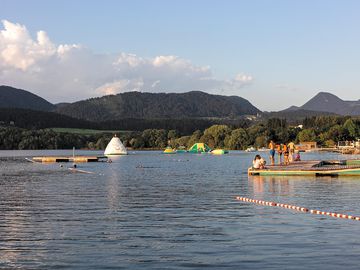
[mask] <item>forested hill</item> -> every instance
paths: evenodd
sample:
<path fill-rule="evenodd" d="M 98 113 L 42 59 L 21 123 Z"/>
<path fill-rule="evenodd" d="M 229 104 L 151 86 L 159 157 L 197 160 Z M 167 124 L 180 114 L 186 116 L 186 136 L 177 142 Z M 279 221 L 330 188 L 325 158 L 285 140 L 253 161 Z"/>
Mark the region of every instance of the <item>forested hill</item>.
<path fill-rule="evenodd" d="M 9 108 L 0 108 L 0 128 L 12 126 L 29 129 L 40 129 L 57 127 L 68 128 L 81 128 L 86 129 L 111 130 L 142 131 L 146 129 L 157 129 L 176 130 L 181 134 L 190 134 L 197 130 L 203 130 L 214 124 L 226 124 L 233 127 L 245 127 L 249 126 L 249 121 L 245 119 L 195 119 L 191 118 L 171 119 L 125 119 L 109 121 L 96 122 L 73 118 L 68 116 L 52 112 L 36 111 L 27 109 Z"/>
<path fill-rule="evenodd" d="M 14 126 L 23 128 L 34 129 L 48 128 L 53 127 L 76 128 L 80 128 L 95 129 L 100 126 L 96 123 L 84 120 L 78 119 L 52 112 L 40 111 L 32 110 L 28 109 L 14 108 L 0 108 L 0 126 L 9 126 L 11 122 Z"/>
<path fill-rule="evenodd" d="M 111 95 L 98 98 L 94 98 L 65 105 L 60 106 L 55 110 L 60 113 L 81 119 L 93 121 L 103 121 L 116 120 L 126 118 L 151 119 L 162 118 L 188 118 L 211 117 L 217 117 L 222 118 L 256 114 L 260 111 L 245 99 L 237 96 L 229 96 L 213 95 L 198 91 L 183 93 L 152 93 L 130 92 L 115 95 Z"/>
<path fill-rule="evenodd" d="M 52 111 L 55 107 L 54 105 L 42 98 L 38 96 L 27 91 L 15 88 L 8 86 L 0 86 L 0 108 L 16 108 L 29 109 L 41 111 Z"/>

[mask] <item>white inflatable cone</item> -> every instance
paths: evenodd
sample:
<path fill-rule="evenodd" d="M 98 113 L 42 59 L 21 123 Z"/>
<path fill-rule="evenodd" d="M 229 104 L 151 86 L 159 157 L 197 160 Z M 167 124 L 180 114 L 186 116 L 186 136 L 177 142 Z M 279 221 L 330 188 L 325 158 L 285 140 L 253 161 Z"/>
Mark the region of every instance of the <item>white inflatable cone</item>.
<path fill-rule="evenodd" d="M 120 139 L 115 135 L 108 144 L 105 150 L 104 155 L 127 155 L 127 151 L 125 147 L 122 143 Z"/>

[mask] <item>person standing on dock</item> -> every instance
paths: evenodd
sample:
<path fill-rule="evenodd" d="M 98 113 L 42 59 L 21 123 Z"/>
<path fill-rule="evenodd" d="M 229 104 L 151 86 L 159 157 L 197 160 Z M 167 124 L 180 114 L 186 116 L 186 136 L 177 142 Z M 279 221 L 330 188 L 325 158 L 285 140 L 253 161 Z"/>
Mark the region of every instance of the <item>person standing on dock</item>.
<path fill-rule="evenodd" d="M 284 165 L 288 165 L 289 163 L 289 150 L 286 144 L 281 145 L 283 146 L 282 149 L 284 156 Z"/>
<path fill-rule="evenodd" d="M 293 162 L 294 161 L 295 145 L 292 141 L 287 145 L 289 152 L 289 162 Z"/>
<path fill-rule="evenodd" d="M 279 166 L 282 162 L 282 153 L 283 155 L 282 146 L 284 145 L 280 144 L 279 144 L 275 147 L 277 147 L 277 151 L 279 159 L 278 158 L 279 162 Z"/>
<path fill-rule="evenodd" d="M 274 159 L 275 153 L 275 143 L 271 140 L 269 144 L 270 153 L 270 157 L 271 165 L 274 165 L 275 163 L 275 157 Z"/>

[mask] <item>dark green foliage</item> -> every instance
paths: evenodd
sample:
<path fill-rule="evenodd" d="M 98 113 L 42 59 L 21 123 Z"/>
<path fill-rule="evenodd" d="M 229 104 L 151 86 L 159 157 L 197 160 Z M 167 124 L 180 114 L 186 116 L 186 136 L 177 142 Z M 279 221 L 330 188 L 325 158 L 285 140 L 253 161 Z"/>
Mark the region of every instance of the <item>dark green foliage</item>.
<path fill-rule="evenodd" d="M 71 128 L 96 129 L 103 130 L 119 130 L 142 131 L 149 129 L 157 129 L 176 130 L 181 134 L 189 134 L 198 129 L 203 130 L 215 124 L 226 124 L 232 127 L 245 127 L 249 125 L 249 121 L 242 119 L 236 119 L 232 120 L 226 119 L 130 119 L 123 119 L 114 121 L 94 122 L 77 119 L 65 115 L 57 114 L 59 113 L 37 111 L 25 109 L 4 108 L 0 108 L 0 126 L 9 126 L 12 121 L 16 127 L 31 129 L 40 129 L 56 127 Z"/>
<path fill-rule="evenodd" d="M 231 134 L 228 134 L 225 139 L 225 147 L 229 149 L 240 150 L 244 150 L 248 145 L 249 147 L 249 136 L 245 129 L 241 128 L 233 130 L 232 130 Z"/>
<path fill-rule="evenodd" d="M 288 125 L 286 119 L 272 118 L 267 120 L 265 133 L 264 134 L 269 141 L 272 140 L 275 142 L 284 142 L 288 141 L 289 137 L 288 130 Z"/>
<path fill-rule="evenodd" d="M 288 122 L 292 124 L 296 124 L 304 120 L 304 118 L 308 118 L 313 117 L 324 115 L 325 116 L 335 116 L 335 114 L 334 113 L 326 112 L 313 111 L 307 110 L 300 109 L 296 110 L 285 110 L 277 112 L 263 112 L 261 115 L 264 120 L 268 119 L 273 118 L 287 119 Z"/>
<path fill-rule="evenodd" d="M 225 138 L 231 134 L 231 130 L 228 126 L 224 125 L 213 125 L 204 131 L 204 134 L 201 140 L 209 145 L 209 147 L 214 148 L 224 148 L 224 144 Z"/>
<path fill-rule="evenodd" d="M 349 117 L 339 116 L 313 116 L 315 117 L 306 118 L 303 120 L 303 124 L 304 128 L 312 128 L 318 131 L 318 132 L 322 132 L 329 129 L 331 127 L 335 125 L 343 125 L 348 118 L 349 120 Z"/>
<path fill-rule="evenodd" d="M 62 115 L 56 113 L 40 111 L 36 111 L 27 109 L 5 108 L 0 108 L 0 121 L 1 125 L 6 126 L 10 125 L 11 122 L 13 122 L 14 126 L 23 128 L 32 129 L 36 129 L 56 127 L 77 128 L 90 128 L 95 129 L 99 126 L 95 123 L 83 120 L 73 118 L 68 116 Z"/>
<path fill-rule="evenodd" d="M 297 136 L 297 141 L 301 142 L 305 142 L 314 141 L 316 140 L 316 135 L 314 130 L 312 129 L 304 129 L 299 132 Z"/>
<path fill-rule="evenodd" d="M 60 133 L 55 132 L 50 129 L 30 130 L 13 127 L 0 127 L 0 149 L 4 150 L 29 149 L 70 149 L 74 147 L 78 149 L 83 148 L 89 148 L 90 145 L 92 149 L 104 149 L 107 144 L 110 141 L 112 134 L 80 135 L 82 134 Z M 103 144 L 99 142 L 103 140 Z"/>
<path fill-rule="evenodd" d="M 300 142 L 305 141 L 317 141 L 319 145 L 330 146 L 339 141 L 351 140 L 360 138 L 360 120 L 355 118 L 330 116 L 332 117 L 309 118 L 303 121 L 307 128 L 293 127 L 289 126 L 286 120 L 282 119 L 270 119 L 265 123 L 259 123 L 253 126 L 247 127 L 239 127 L 235 125 L 213 125 L 205 129 L 192 131 L 191 136 L 181 136 L 181 133 L 175 129 L 158 129 L 150 128 L 143 131 L 129 132 L 121 132 L 119 135 L 125 146 L 137 149 L 149 148 L 154 149 L 162 149 L 169 145 L 173 147 L 183 146 L 187 148 L 191 147 L 194 143 L 201 142 L 208 144 L 212 148 L 223 148 L 240 150 L 245 149 L 250 146 L 262 147 L 266 146 L 271 138 L 277 143 L 286 143 L 290 141 Z M 104 133 L 78 134 L 72 133 L 56 132 L 50 129 L 25 129 L 14 127 L 0 127 L 0 149 L 71 149 L 72 147 L 94 149 L 104 149 L 111 138 L 113 134 L 104 131 Z"/>

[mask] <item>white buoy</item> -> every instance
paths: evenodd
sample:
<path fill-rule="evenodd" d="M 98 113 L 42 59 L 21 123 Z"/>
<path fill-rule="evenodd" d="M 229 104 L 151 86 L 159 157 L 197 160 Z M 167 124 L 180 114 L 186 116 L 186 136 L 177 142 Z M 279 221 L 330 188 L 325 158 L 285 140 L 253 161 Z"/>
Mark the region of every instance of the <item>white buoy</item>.
<path fill-rule="evenodd" d="M 112 155 L 127 155 L 127 151 L 125 147 L 119 138 L 115 135 L 114 136 L 110 141 L 107 146 L 104 153 L 105 156 Z"/>

